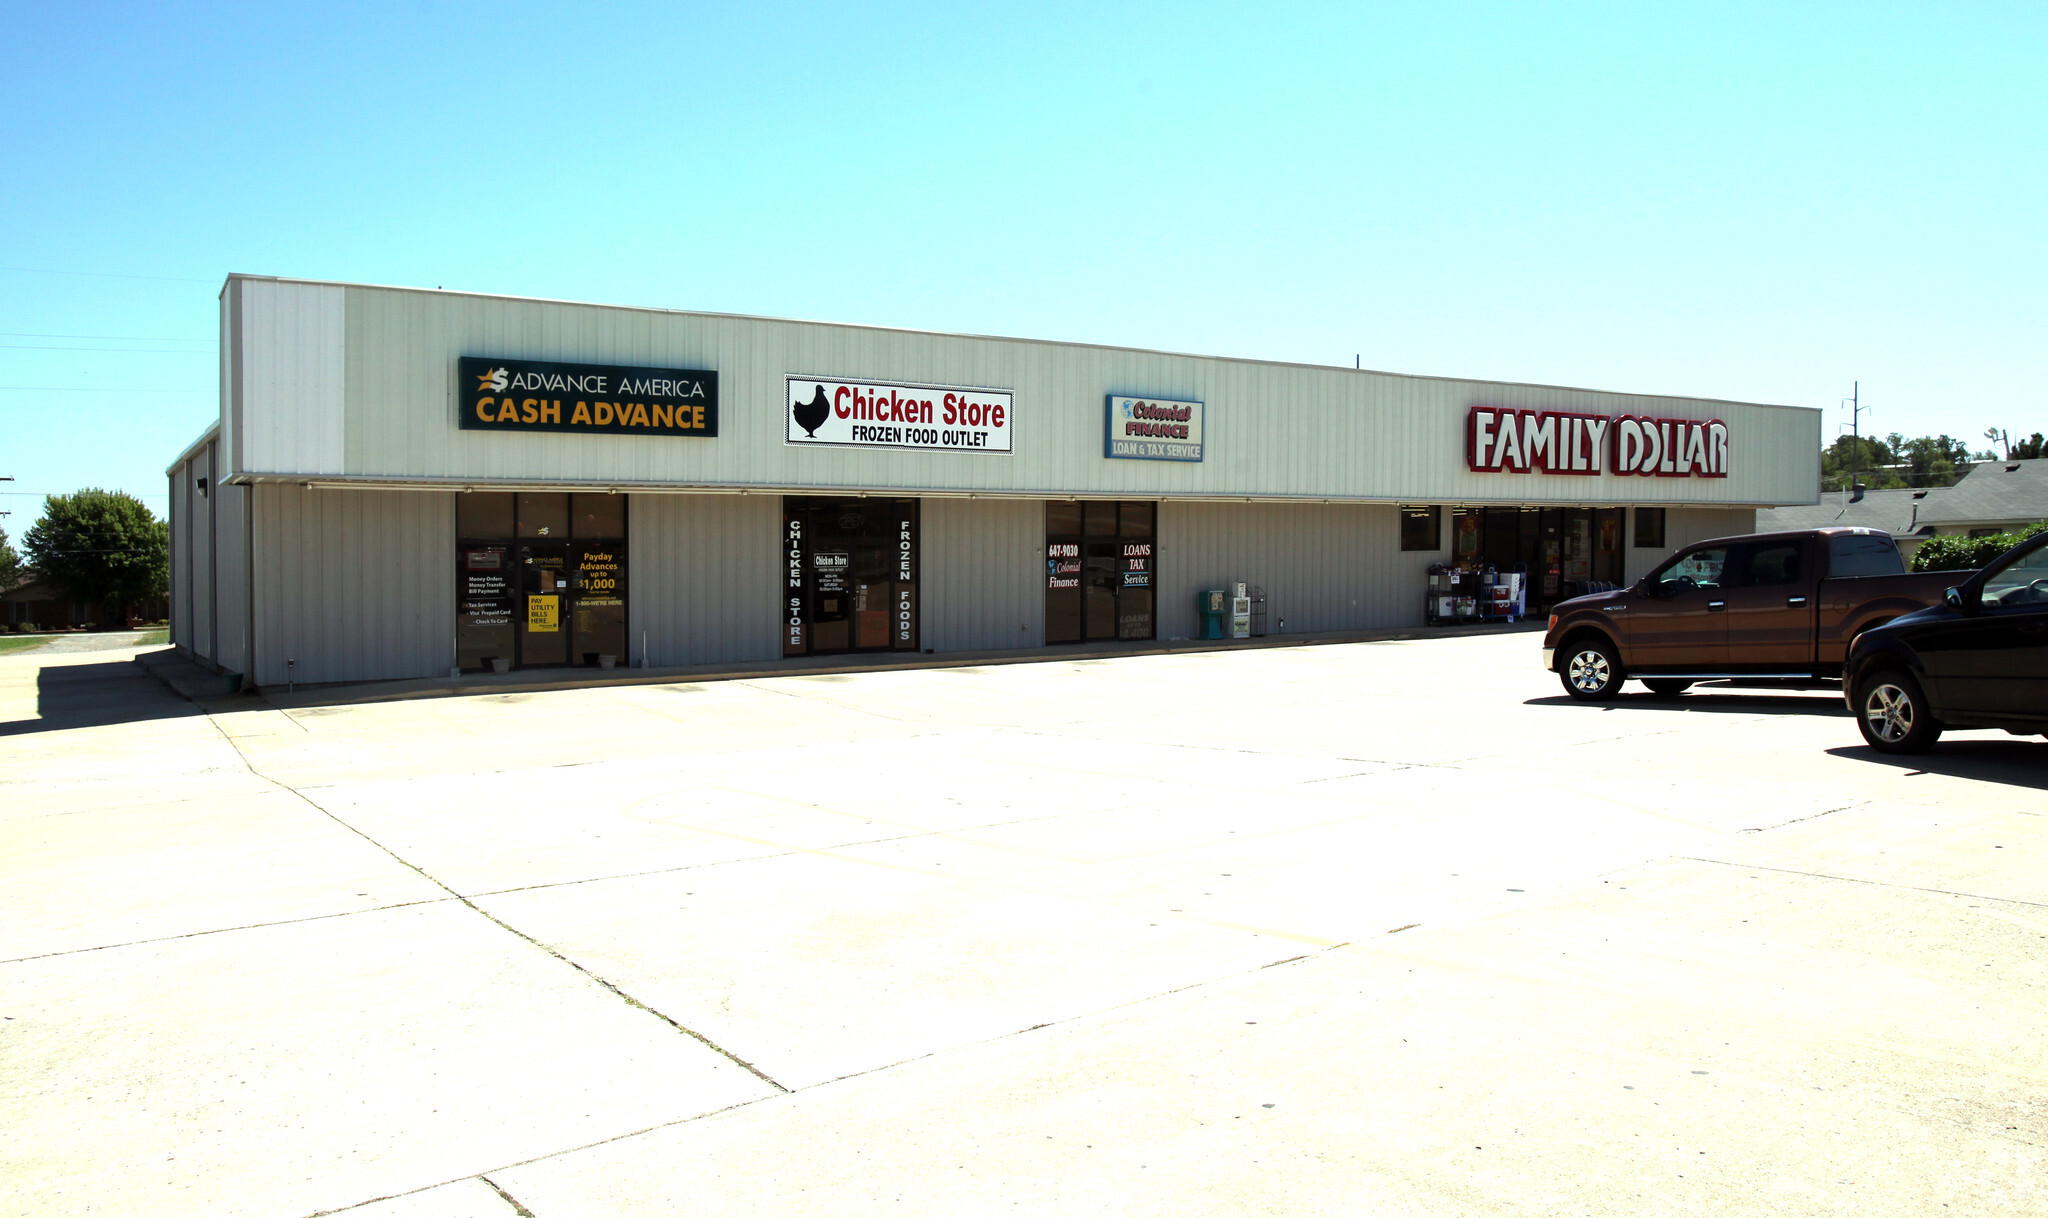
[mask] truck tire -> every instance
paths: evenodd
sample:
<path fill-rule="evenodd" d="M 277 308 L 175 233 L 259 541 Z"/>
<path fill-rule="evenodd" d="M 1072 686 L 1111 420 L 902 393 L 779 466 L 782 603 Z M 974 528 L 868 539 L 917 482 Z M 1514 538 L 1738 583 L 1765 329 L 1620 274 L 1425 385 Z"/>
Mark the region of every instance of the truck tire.
<path fill-rule="evenodd" d="M 1575 699 L 1585 701 L 1604 701 L 1612 699 L 1618 692 L 1626 676 L 1612 646 L 1603 639 L 1589 636 L 1575 642 L 1565 650 L 1558 672 L 1566 692 Z"/>
<path fill-rule="evenodd" d="M 1682 693 L 1694 683 L 1690 679 L 1668 678 L 1645 678 L 1643 682 L 1652 693 L 1662 697 L 1673 697 Z"/>
<path fill-rule="evenodd" d="M 1867 743 L 1880 752 L 1899 754 L 1919 753 L 1931 748 L 1945 728 L 1933 715 L 1920 686 L 1912 676 L 1896 668 L 1884 668 L 1868 673 L 1858 683 L 1855 699 L 1858 727 Z"/>

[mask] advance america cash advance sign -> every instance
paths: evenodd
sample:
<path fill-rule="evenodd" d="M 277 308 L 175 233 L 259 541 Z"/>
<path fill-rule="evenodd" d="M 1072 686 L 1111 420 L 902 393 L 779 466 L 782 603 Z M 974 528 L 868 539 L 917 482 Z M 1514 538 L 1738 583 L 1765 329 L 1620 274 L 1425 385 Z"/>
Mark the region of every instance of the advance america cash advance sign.
<path fill-rule="evenodd" d="M 1111 395 L 1106 398 L 1105 457 L 1198 462 L 1203 461 L 1203 402 L 1163 400 Z"/>
<path fill-rule="evenodd" d="M 1000 390 L 878 382 L 859 382 L 787 376 L 786 444 L 807 446 L 876 447 L 1011 454 L 1014 405 L 1011 392 Z"/>
<path fill-rule="evenodd" d="M 458 361 L 458 420 L 462 429 L 710 437 L 718 435 L 717 372 L 460 357 Z"/>

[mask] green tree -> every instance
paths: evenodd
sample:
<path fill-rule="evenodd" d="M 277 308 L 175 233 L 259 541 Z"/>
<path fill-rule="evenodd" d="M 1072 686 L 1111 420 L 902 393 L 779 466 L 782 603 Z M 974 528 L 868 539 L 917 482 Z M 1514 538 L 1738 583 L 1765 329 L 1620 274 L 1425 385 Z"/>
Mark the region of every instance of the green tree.
<path fill-rule="evenodd" d="M 9 542 L 8 535 L 4 529 L 0 529 L 0 590 L 11 588 L 19 577 L 21 572 L 20 558 Z"/>
<path fill-rule="evenodd" d="M 1896 461 L 1892 443 L 1869 436 L 1859 438 L 1843 434 L 1822 453 L 1823 488 L 1830 490 L 1847 489 L 1851 478 L 1871 489 L 1887 489 L 1907 485 L 1898 474 L 1884 468 Z M 1889 441 L 1901 442 L 1904 438 L 1894 434 Z"/>
<path fill-rule="evenodd" d="M 169 583 L 168 526 L 132 495 L 89 488 L 65 496 L 47 496 L 42 516 L 23 538 L 30 565 L 71 599 L 96 602 L 117 618 L 128 609 L 164 597 Z"/>
<path fill-rule="evenodd" d="M 2037 431 L 2025 440 L 2012 444 L 2008 452 L 2008 459 L 2039 459 L 2048 456 L 2048 441 L 2044 441 L 2043 433 Z"/>

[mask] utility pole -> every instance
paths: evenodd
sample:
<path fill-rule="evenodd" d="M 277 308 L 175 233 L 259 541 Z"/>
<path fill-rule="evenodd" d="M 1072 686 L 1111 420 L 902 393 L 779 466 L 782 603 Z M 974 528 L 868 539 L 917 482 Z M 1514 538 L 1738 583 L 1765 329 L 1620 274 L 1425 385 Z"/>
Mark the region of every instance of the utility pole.
<path fill-rule="evenodd" d="M 1851 470 L 1844 488 L 1845 496 L 1853 496 L 1860 464 L 1860 416 L 1862 409 L 1860 405 L 1860 381 L 1852 382 L 1852 397 L 1849 401 L 1852 415 L 1852 437 Z"/>

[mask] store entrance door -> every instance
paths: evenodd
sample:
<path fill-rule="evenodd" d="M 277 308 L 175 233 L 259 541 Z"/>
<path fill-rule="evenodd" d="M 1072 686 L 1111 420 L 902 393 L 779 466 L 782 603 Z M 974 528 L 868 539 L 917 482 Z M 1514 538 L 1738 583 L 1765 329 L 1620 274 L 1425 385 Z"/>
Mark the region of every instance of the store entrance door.
<path fill-rule="evenodd" d="M 785 497 L 785 597 L 788 616 L 784 632 L 785 656 L 918 650 L 920 634 L 918 622 L 918 501 L 914 499 Z"/>
<path fill-rule="evenodd" d="M 1155 636 L 1154 597 L 1156 507 L 1155 503 L 1103 501 L 1068 502 L 1051 501 L 1046 504 L 1047 562 L 1046 639 L 1048 644 L 1120 639 L 1149 639 Z"/>
<path fill-rule="evenodd" d="M 568 592 L 566 543 L 522 542 L 517 550 L 521 584 L 515 612 L 519 652 L 518 663 L 521 668 L 568 664 L 569 646 L 564 619 Z"/>

